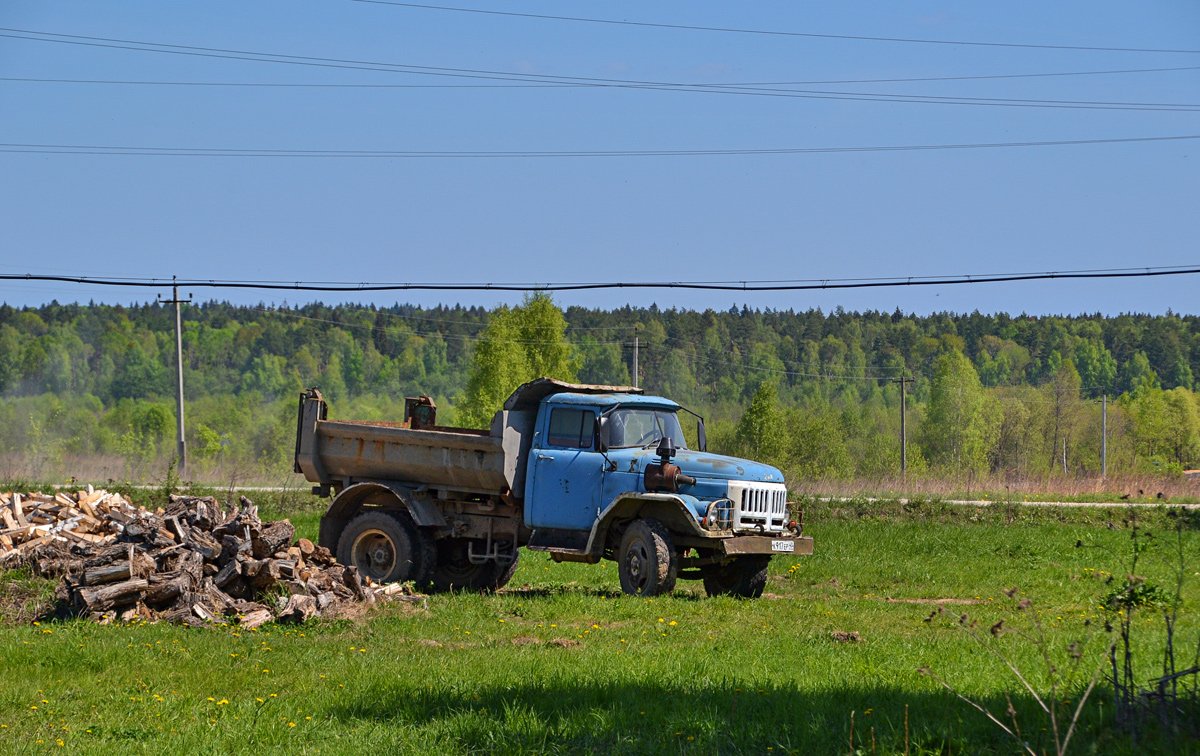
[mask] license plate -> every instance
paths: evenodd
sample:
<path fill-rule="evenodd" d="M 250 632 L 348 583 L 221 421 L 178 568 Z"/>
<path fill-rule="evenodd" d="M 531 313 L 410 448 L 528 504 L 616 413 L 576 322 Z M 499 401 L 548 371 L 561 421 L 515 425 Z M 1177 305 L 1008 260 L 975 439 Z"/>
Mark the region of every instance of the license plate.
<path fill-rule="evenodd" d="M 795 542 L 790 540 L 772 540 L 772 551 L 777 552 L 795 552 Z"/>

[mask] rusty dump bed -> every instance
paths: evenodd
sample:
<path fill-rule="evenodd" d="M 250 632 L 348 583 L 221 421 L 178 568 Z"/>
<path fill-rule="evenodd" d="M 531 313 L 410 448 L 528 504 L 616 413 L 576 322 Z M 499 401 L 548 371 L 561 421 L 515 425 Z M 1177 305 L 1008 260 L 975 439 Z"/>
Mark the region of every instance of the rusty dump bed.
<path fill-rule="evenodd" d="M 490 430 L 486 431 L 435 426 L 432 412 L 422 415 L 426 427 L 416 428 L 418 418 L 402 423 L 335 421 L 327 419 L 327 405 L 316 388 L 307 391 L 300 396 L 295 461 L 295 471 L 323 487 L 340 489 L 360 481 L 380 481 L 404 485 L 473 492 L 493 496 L 510 494 L 522 498 L 527 458 L 538 407 L 543 398 L 560 391 L 603 393 L 613 392 L 640 393 L 640 388 L 580 385 L 540 378 L 519 387 L 493 419 Z M 410 400 L 416 408 L 433 409 L 432 400 Z"/>
<path fill-rule="evenodd" d="M 324 479 L 383 480 L 499 493 L 511 489 L 511 481 L 507 478 L 503 440 L 479 431 L 439 428 L 435 430 L 412 430 L 408 428 L 370 423 L 321 420 L 315 426 L 316 454 L 309 457 L 309 465 L 316 464 L 324 475 L 311 475 L 305 468 L 306 477 Z M 297 459 L 302 468 L 307 467 L 303 454 Z"/>

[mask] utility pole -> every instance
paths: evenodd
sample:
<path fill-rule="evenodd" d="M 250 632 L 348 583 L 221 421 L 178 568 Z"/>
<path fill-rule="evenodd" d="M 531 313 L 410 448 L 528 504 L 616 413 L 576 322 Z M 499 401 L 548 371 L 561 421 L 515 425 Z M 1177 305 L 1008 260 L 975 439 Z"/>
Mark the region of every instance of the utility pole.
<path fill-rule="evenodd" d="M 178 462 L 177 471 L 180 476 L 185 475 L 186 459 L 186 447 L 184 425 L 184 405 L 183 382 L 181 314 L 180 305 L 191 300 L 191 294 L 188 300 L 180 300 L 177 285 L 173 285 L 173 298 L 169 300 L 159 300 L 163 304 L 173 304 L 175 313 L 176 357 L 177 379 L 176 383 L 177 401 L 177 450 L 176 454 Z"/>
<path fill-rule="evenodd" d="M 1106 479 L 1107 471 L 1107 395 L 1105 392 L 1102 396 L 1102 443 L 1101 447 L 1102 479 Z"/>
<path fill-rule="evenodd" d="M 906 437 L 906 385 L 915 379 L 906 377 L 902 374 L 898 379 L 892 379 L 900 384 L 901 392 L 900 412 L 901 458 L 901 465 L 902 479 L 906 479 L 907 462 Z"/>
<path fill-rule="evenodd" d="M 638 365 L 639 349 L 639 342 L 638 329 L 635 325 L 635 336 L 633 344 L 633 387 L 639 387 L 639 379 L 638 375 L 639 369 Z"/>

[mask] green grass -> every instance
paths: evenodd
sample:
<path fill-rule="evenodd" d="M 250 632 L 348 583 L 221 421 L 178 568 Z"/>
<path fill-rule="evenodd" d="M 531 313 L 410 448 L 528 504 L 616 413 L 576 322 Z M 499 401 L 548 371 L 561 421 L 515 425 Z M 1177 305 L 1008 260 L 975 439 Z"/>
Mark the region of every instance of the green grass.
<path fill-rule="evenodd" d="M 995 726 L 916 671 L 925 664 L 966 693 L 1002 712 L 1011 693 L 1023 731 L 1038 750 L 1050 747 L 1032 703 L 1011 677 L 945 616 L 924 623 L 933 606 L 910 601 L 949 598 L 977 602 L 946 607 L 988 623 L 1016 614 L 1002 589 L 1016 585 L 1032 600 L 1059 657 L 1097 611 L 1108 573 L 1121 571 L 1113 556 L 1127 551 L 1126 511 L 978 508 L 926 503 L 854 503 L 808 507 L 806 531 L 817 539 L 815 556 L 775 559 L 766 597 L 756 601 L 704 598 L 699 584 L 682 582 L 675 596 L 644 601 L 620 595 L 615 566 L 554 565 L 544 556 L 526 552 L 508 592 L 492 596 L 431 596 L 427 610 L 389 604 L 359 621 L 323 622 L 251 632 L 190 630 L 171 626 L 98 626 L 84 621 L 0 626 L 0 654 L 6 674 L 0 693 L 0 753 L 392 753 L 846 754 L 851 712 L 855 713 L 855 747 L 869 754 L 872 727 L 878 753 L 903 753 L 905 706 L 909 713 L 912 753 L 1017 753 L 1014 745 Z M 1107 726 L 1105 701 L 1099 695 L 1088 708 L 1074 753 L 1196 752 L 1194 743 L 1132 744 Z M 320 510 L 314 501 L 259 496 L 265 515 L 287 510 L 303 535 L 314 537 Z M 1154 675 L 1162 621 L 1139 623 L 1141 678 Z M 1011 634 L 998 642 L 1039 685 L 1045 674 L 1033 647 Z M 1180 633 L 1195 644 L 1198 591 L 1190 587 Z M 1167 580 L 1166 548 L 1156 550 L 1142 571 L 1153 581 Z M 1165 534 L 1170 521 L 1160 510 L 1142 514 L 1152 532 Z M 861 643 L 833 642 L 833 631 L 859 632 Z M 1200 537 L 1188 531 L 1188 547 L 1195 553 Z"/>

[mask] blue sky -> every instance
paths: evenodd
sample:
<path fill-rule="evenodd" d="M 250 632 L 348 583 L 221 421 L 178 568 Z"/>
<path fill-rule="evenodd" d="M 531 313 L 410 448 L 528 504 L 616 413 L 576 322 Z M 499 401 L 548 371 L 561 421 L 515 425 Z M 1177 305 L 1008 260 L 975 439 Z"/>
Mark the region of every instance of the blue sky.
<path fill-rule="evenodd" d="M 1012 149 L 799 155 L 494 159 L 373 159 L 0 154 L 0 272 L 252 279 L 449 282 L 792 279 L 924 275 L 1200 264 L 1200 141 Z M 159 82 L 442 85 L 404 88 L 197 87 L 0 81 L 0 143 L 303 150 L 518 151 L 740 149 L 990 143 L 1200 134 L 1200 112 L 1125 111 L 855 101 L 612 88 L 479 86 L 493 81 L 180 56 L 0 37 L 0 77 Z M 622 26 L 473 14 L 336 0 L 180 3 L 7 1 L 0 4 L 0 26 L 12 29 L 281 54 L 543 75 L 709 84 L 980 76 L 1193 67 L 1180 71 L 954 81 L 796 85 L 808 90 L 1038 100 L 1200 104 L 1200 54 L 1056 50 L 821 39 Z M 693 25 L 852 35 L 1056 45 L 1200 50 L 1200 5 L 1193 2 L 939 3 L 462 2 L 463 7 Z M 1199 311 L 1200 276 L 1152 280 L 1007 284 L 937 289 L 736 295 L 678 291 L 577 293 L 558 297 L 560 303 L 612 308 L 626 303 L 720 309 L 745 302 L 758 307 L 1055 313 Z M 12 303 L 145 300 L 150 293 L 54 284 L 0 283 L 0 299 Z M 413 294 L 400 300 L 495 305 L 497 294 Z M 283 301 L 282 295 L 243 293 L 234 302 Z M 394 303 L 396 294 L 358 300 Z"/>

